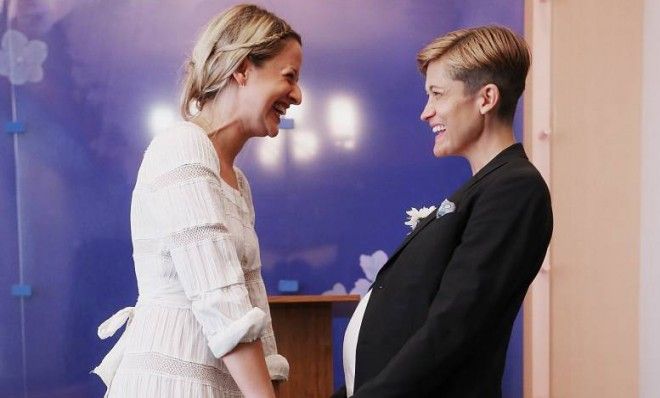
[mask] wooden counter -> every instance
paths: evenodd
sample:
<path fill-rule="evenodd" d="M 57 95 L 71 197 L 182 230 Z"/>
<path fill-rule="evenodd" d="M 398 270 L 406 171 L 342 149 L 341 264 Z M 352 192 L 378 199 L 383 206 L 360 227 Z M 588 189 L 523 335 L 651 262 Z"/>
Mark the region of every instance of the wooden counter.
<path fill-rule="evenodd" d="M 290 366 L 289 380 L 280 386 L 279 398 L 329 398 L 333 391 L 332 332 L 332 308 L 340 304 L 355 307 L 360 299 L 360 295 L 291 295 L 289 296 L 270 296 L 269 301 L 272 320 L 279 352 L 288 359 Z"/>

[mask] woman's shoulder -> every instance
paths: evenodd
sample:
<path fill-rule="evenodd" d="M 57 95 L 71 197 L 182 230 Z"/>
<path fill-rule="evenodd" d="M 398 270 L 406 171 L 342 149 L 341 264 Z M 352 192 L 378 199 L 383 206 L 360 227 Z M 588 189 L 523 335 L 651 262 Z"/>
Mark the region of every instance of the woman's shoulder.
<path fill-rule="evenodd" d="M 218 174 L 218 159 L 214 147 L 204 131 L 198 126 L 193 123 L 185 121 L 179 121 L 160 131 L 151 142 L 145 152 L 142 167 L 151 169 L 157 173 L 163 173 L 177 168 L 184 165 L 195 164 L 208 168 Z"/>
<path fill-rule="evenodd" d="M 548 187 L 543 177 L 533 164 L 525 158 L 521 158 L 508 162 L 485 177 L 475 190 L 475 197 L 482 197 L 487 201 L 496 198 L 499 200 L 505 200 L 512 208 L 514 203 L 528 203 L 535 200 L 540 200 L 550 203 L 550 196 Z"/>

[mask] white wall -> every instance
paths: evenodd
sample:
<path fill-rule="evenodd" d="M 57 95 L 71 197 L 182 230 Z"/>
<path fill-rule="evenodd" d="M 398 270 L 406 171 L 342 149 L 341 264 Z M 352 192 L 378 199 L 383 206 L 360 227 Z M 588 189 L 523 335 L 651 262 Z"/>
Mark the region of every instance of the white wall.
<path fill-rule="evenodd" d="M 640 398 L 657 397 L 660 390 L 660 319 L 660 39 L 660 2 L 656 0 L 645 0 L 644 23 L 642 104 L 641 192 L 640 309 Z M 622 132 L 624 138 L 627 132 Z"/>

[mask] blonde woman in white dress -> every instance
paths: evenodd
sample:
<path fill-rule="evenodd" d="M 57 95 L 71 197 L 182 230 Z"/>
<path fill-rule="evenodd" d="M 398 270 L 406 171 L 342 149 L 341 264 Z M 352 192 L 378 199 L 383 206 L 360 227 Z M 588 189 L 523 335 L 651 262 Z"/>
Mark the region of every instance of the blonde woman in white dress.
<path fill-rule="evenodd" d="M 157 135 L 145 152 L 132 198 L 131 222 L 135 269 L 139 293 L 136 305 L 119 311 L 99 327 L 99 336 L 106 339 L 126 323 L 126 329 L 118 342 L 95 370 L 107 386 L 106 397 L 275 397 L 273 384 L 288 377 L 289 366 L 285 358 L 277 354 L 265 289 L 261 275 L 259 249 L 254 227 L 255 219 L 249 184 L 241 171 L 232 164 L 248 139 L 254 137 L 277 136 L 280 118 L 290 105 L 300 104 L 302 97 L 298 82 L 302 59 L 301 38 L 286 22 L 271 13 L 256 6 L 240 5 L 231 8 L 214 18 L 201 35 L 188 62 L 181 103 L 183 120 Z"/>

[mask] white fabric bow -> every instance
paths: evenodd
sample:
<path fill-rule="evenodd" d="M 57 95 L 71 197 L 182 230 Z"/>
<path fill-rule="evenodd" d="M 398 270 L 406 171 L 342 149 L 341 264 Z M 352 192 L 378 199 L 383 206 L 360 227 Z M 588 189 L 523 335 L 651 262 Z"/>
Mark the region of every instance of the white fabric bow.
<path fill-rule="evenodd" d="M 113 348 L 107 354 L 99 365 L 91 372 L 99 375 L 107 387 L 109 387 L 113 379 L 117 369 L 123 357 L 125 348 L 124 338 L 125 334 L 123 334 Z M 100 339 L 105 339 L 115 334 L 116 331 L 132 319 L 135 309 L 134 307 L 127 307 L 118 311 L 100 325 L 97 332 Z"/>
<path fill-rule="evenodd" d="M 129 321 L 132 317 L 134 313 L 134 307 L 125 307 L 113 315 L 101 324 L 98 328 L 97 334 L 101 339 L 105 339 L 114 335 L 116 331 Z"/>

